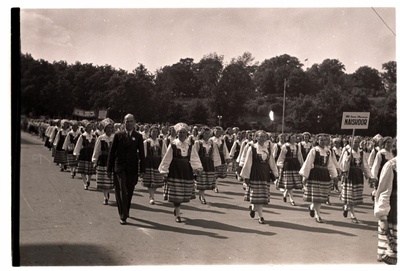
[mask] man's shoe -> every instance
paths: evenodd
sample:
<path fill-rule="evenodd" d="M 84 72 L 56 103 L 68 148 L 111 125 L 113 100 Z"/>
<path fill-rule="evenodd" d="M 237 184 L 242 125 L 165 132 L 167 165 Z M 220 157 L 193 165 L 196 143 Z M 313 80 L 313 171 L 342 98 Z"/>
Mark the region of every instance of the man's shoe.
<path fill-rule="evenodd" d="M 126 220 L 122 220 L 121 218 L 120 223 L 121 225 L 125 225 L 126 224 Z"/>

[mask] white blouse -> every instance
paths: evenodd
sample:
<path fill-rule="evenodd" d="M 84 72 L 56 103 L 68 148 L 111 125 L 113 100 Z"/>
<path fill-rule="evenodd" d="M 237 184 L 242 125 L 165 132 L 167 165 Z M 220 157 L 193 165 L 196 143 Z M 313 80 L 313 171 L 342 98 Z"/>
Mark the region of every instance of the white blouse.
<path fill-rule="evenodd" d="M 173 157 L 173 152 L 172 145 L 175 145 L 181 151 L 181 155 L 185 158 L 188 154 L 189 147 L 189 143 L 185 141 L 186 142 L 182 142 L 178 139 L 174 139 L 168 147 L 166 152 L 160 164 L 159 168 L 158 168 L 160 173 L 167 174 L 169 173 L 169 167 L 172 161 Z M 191 155 L 189 161 L 191 165 L 193 170 L 203 170 L 202 164 L 197 151 L 196 148 L 192 148 L 191 153 Z"/>

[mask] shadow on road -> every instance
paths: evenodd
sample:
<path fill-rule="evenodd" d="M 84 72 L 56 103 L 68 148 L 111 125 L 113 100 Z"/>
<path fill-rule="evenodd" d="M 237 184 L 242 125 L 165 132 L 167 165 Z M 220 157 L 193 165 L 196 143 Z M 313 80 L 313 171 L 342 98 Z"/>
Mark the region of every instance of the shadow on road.
<path fill-rule="evenodd" d="M 257 234 L 271 236 L 277 234 L 271 232 L 255 230 L 254 229 L 238 227 L 233 225 L 223 223 L 215 221 L 210 220 L 198 219 L 186 219 L 185 224 L 192 226 L 198 226 L 196 227 L 206 228 L 214 230 L 231 231 L 231 232 L 246 233 Z"/>
<path fill-rule="evenodd" d="M 22 146 L 24 144 L 29 145 L 44 145 L 44 141 L 43 144 L 42 143 L 30 141 L 23 138 L 22 137 L 20 142 Z"/>
<path fill-rule="evenodd" d="M 113 257 L 112 251 L 108 251 L 106 247 L 84 244 L 51 243 L 53 244 L 45 244 L 23 245 L 20 246 L 20 266 L 77 266 L 110 265 L 118 265 L 118 262 Z"/>
<path fill-rule="evenodd" d="M 189 219 L 182 218 L 182 224 L 176 224 L 180 226 L 181 227 L 176 227 L 158 223 L 151 221 L 138 218 L 134 217 L 136 218 L 131 218 L 134 220 L 142 223 L 133 223 L 129 221 L 127 222 L 126 226 L 134 226 L 144 228 L 161 231 L 177 233 L 178 232 L 183 234 L 194 235 L 202 235 L 214 238 L 221 239 L 228 239 L 228 237 L 224 236 L 214 233 L 210 232 L 191 229 L 184 228 L 184 224 L 188 224 Z M 174 219 L 173 215 L 170 219 Z"/>
<path fill-rule="evenodd" d="M 266 220 L 266 224 L 271 226 L 272 227 L 277 227 L 289 229 L 302 231 L 309 232 L 313 232 L 331 234 L 338 234 L 346 236 L 356 236 L 356 235 L 348 233 L 349 232 L 335 230 L 324 228 L 324 224 L 332 224 L 331 221 L 327 221 L 325 220 L 323 224 L 319 224 L 315 222 L 315 226 L 309 226 L 298 224 L 291 223 L 287 222 L 277 221 L 272 221 Z"/>

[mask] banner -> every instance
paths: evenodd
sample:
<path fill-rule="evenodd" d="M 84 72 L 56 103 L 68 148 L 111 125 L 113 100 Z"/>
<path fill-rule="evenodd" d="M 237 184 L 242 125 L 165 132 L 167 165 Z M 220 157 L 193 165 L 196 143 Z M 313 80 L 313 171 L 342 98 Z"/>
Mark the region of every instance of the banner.
<path fill-rule="evenodd" d="M 368 129 L 369 122 L 370 112 L 343 112 L 342 120 L 341 129 Z"/>
<path fill-rule="evenodd" d="M 83 117 L 93 118 L 96 117 L 95 111 L 91 110 L 92 111 L 88 111 L 80 109 L 74 108 L 73 113 L 73 115 Z"/>

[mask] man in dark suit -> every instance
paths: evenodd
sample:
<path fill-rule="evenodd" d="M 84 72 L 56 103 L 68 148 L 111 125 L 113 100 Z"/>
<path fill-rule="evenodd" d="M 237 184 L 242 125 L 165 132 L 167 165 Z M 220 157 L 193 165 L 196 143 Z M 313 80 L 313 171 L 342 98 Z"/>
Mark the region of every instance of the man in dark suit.
<path fill-rule="evenodd" d="M 120 131 L 115 134 L 111 147 L 108 159 L 107 168 L 107 173 L 111 176 L 112 171 L 114 174 L 114 185 L 115 193 L 120 219 L 120 224 L 124 225 L 129 214 L 130 206 L 135 186 L 137 183 L 139 174 L 141 178 L 145 171 L 144 158 L 144 148 L 142 135 L 135 131 L 135 120 L 133 114 L 127 114 L 124 119 L 125 131 Z M 138 165 L 140 160 L 140 169 Z"/>

